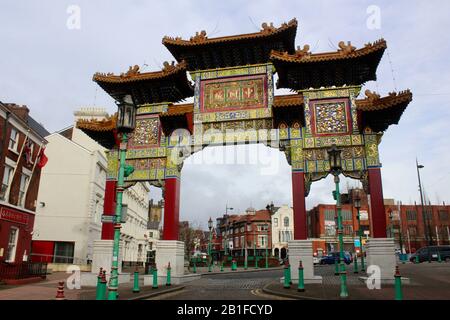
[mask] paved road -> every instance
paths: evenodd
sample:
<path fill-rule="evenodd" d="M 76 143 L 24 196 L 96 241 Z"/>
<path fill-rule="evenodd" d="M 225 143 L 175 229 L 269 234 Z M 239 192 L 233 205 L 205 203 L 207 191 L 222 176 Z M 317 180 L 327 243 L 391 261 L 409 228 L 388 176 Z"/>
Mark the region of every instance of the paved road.
<path fill-rule="evenodd" d="M 238 300 L 263 300 L 284 299 L 262 293 L 262 289 L 266 284 L 279 281 L 283 274 L 283 270 L 276 270 L 272 271 L 250 272 L 243 273 L 210 275 L 205 275 L 199 280 L 187 283 L 185 289 L 181 291 L 157 297 L 151 300 L 225 300 L 229 299 Z"/>

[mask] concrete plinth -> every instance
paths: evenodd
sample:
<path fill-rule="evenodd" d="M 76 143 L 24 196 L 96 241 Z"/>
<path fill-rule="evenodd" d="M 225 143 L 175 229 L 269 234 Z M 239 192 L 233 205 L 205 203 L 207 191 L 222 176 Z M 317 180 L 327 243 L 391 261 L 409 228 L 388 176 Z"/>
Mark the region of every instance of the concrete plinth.
<path fill-rule="evenodd" d="M 97 284 L 97 279 L 98 273 L 96 274 L 88 272 L 82 272 L 81 275 L 81 286 L 90 286 L 95 287 Z M 119 279 L 119 284 L 129 283 L 131 281 L 131 277 L 130 273 L 121 273 L 123 274 L 119 274 L 118 281 Z M 109 283 L 110 273 L 106 274 L 107 284 Z"/>
<path fill-rule="evenodd" d="M 81 286 L 97 286 L 97 278 L 100 268 L 106 271 L 106 277 L 108 282 L 109 280 L 110 272 L 112 264 L 113 244 L 114 240 L 95 240 L 93 246 L 93 254 L 92 267 L 91 272 L 81 272 Z M 130 273 L 121 274 L 122 264 L 122 242 L 120 242 L 119 249 L 119 261 L 118 265 L 119 279 L 119 284 L 124 283 L 128 283 L 130 280 Z"/>
<path fill-rule="evenodd" d="M 171 278 L 179 277 L 184 275 L 184 242 L 180 241 L 172 240 L 161 240 L 156 242 L 156 252 L 155 261 L 158 272 L 158 276 L 166 277 L 167 273 L 167 267 L 170 262 L 171 268 Z"/>
<path fill-rule="evenodd" d="M 370 238 L 366 245 L 366 252 L 367 256 L 366 260 L 367 264 L 366 270 L 370 271 L 370 266 L 378 266 L 380 271 L 380 277 L 381 283 L 394 283 L 394 277 L 396 264 L 395 249 L 395 244 L 393 238 Z M 367 279 L 367 277 L 361 277 L 361 281 Z"/>
<path fill-rule="evenodd" d="M 320 284 L 322 283 L 322 276 L 314 276 L 313 249 L 312 240 L 293 240 L 288 242 L 289 262 L 291 266 L 291 280 L 294 284 L 298 283 L 298 270 L 299 262 L 301 259 L 304 270 L 304 280 L 305 284 L 317 283 Z"/>
<path fill-rule="evenodd" d="M 176 276 L 172 276 L 171 274 L 171 284 L 176 285 L 177 285 L 197 280 L 201 279 L 201 275 L 199 274 L 184 274 L 186 275 Z M 153 284 L 153 276 L 151 275 L 144 275 L 144 286 L 152 286 Z M 165 276 L 158 276 L 158 286 L 165 286 L 167 282 L 167 277 Z"/>
<path fill-rule="evenodd" d="M 98 275 L 100 267 L 104 269 L 108 275 L 109 274 L 112 264 L 113 244 L 114 240 L 95 240 L 93 246 L 93 254 L 92 267 L 91 272 Z M 122 263 L 122 254 L 123 244 L 124 243 L 120 242 L 119 247 L 119 257 L 118 270 L 119 274 L 121 273 Z"/>

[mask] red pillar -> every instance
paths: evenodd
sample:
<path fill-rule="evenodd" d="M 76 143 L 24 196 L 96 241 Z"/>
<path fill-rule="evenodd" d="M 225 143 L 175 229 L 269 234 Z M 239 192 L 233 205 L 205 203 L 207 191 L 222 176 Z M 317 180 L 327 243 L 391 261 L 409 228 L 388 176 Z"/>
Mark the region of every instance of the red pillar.
<path fill-rule="evenodd" d="M 103 215 L 108 216 L 114 216 L 116 207 L 116 188 L 117 180 L 106 180 L 105 191 L 104 202 Z M 102 225 L 101 240 L 114 240 L 114 230 L 112 222 L 103 222 Z"/>
<path fill-rule="evenodd" d="M 179 226 L 179 214 L 180 192 L 180 182 L 179 178 L 170 178 L 165 180 L 164 210 L 163 240 L 178 240 Z"/>
<path fill-rule="evenodd" d="M 374 238 L 387 238 L 386 223 L 386 219 L 382 188 L 382 184 L 381 173 L 380 168 L 368 168 L 368 175 L 370 195 L 371 212 L 372 224 L 372 232 Z"/>
<path fill-rule="evenodd" d="M 306 240 L 308 235 L 307 230 L 307 221 L 305 201 L 305 195 L 304 172 L 292 172 L 292 179 L 293 201 L 293 208 L 294 230 L 294 240 Z"/>

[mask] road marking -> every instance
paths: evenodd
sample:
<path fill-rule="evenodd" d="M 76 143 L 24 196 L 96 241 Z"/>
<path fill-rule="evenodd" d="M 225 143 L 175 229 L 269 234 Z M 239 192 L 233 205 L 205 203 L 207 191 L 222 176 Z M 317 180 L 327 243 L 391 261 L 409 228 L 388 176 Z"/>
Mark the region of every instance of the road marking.
<path fill-rule="evenodd" d="M 173 292 L 162 294 L 152 298 L 146 299 L 147 300 L 164 300 L 168 298 L 170 298 L 185 292 L 187 290 L 183 289 L 181 290 L 180 290 Z"/>
<path fill-rule="evenodd" d="M 294 300 L 294 299 L 282 297 L 274 295 L 272 295 L 265 293 L 260 289 L 253 289 L 255 290 L 251 290 L 251 293 L 256 296 L 263 297 L 272 300 Z"/>

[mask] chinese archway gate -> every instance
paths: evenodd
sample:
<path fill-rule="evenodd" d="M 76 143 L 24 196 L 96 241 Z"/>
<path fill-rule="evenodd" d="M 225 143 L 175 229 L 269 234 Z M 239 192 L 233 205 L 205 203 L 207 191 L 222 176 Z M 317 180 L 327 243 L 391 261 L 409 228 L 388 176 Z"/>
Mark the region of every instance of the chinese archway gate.
<path fill-rule="evenodd" d="M 261 32 L 209 39 L 205 31 L 198 32 L 188 40 L 164 37 L 162 42 L 175 58 L 178 64 L 165 62 L 162 71 L 141 73 L 138 66 L 132 67 L 125 73 L 118 75 L 96 73 L 93 78 L 114 100 L 120 100 L 127 94 L 131 94 L 137 109 L 136 127 L 129 140 L 127 148 L 127 163 L 134 166 L 135 172 L 125 180 L 130 183 L 145 181 L 162 188 L 165 203 L 163 238 L 160 245 L 160 264 L 170 262 L 175 274 L 182 274 L 182 265 L 171 259 L 169 255 L 180 255 L 183 246 L 178 243 L 178 234 L 180 199 L 180 181 L 183 158 L 209 145 L 216 145 L 263 142 L 284 152 L 292 170 L 292 187 L 294 218 L 294 240 L 289 243 L 290 262 L 296 266 L 300 257 L 304 264 L 306 281 L 321 281 L 313 275 L 312 242 L 307 239 L 307 230 L 305 201 L 312 182 L 325 178 L 329 173 L 327 149 L 336 144 L 342 151 L 343 174 L 361 181 L 370 198 L 371 239 L 367 247 L 368 263 L 380 265 L 383 277 L 392 278 L 395 260 L 393 240 L 387 238 L 378 146 L 383 134 L 390 125 L 398 123 L 402 114 L 412 99 L 410 90 L 382 97 L 365 89 L 365 96 L 360 99 L 362 87 L 367 81 L 376 80 L 376 70 L 387 46 L 383 39 L 358 49 L 350 43 L 340 42 L 337 52 L 311 53 L 308 45 L 295 49 L 297 21 L 293 19 L 277 28 L 263 22 Z M 108 157 L 108 174 L 105 198 L 104 215 L 113 215 L 115 187 L 118 168 L 118 149 L 115 115 L 107 119 L 96 121 L 79 120 L 77 126 L 109 150 Z M 288 95 L 274 96 L 273 75 L 278 74 L 277 88 L 287 88 L 297 93 Z M 104 222 L 101 239 L 112 239 L 112 223 Z M 183 99 L 194 96 L 194 103 L 179 104 Z M 187 71 L 194 82 L 188 80 Z"/>

